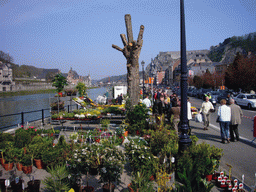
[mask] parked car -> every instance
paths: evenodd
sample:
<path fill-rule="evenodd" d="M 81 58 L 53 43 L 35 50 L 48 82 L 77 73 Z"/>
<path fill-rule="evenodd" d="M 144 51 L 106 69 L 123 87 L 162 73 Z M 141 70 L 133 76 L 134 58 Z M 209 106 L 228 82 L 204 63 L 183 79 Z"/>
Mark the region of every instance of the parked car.
<path fill-rule="evenodd" d="M 218 91 L 212 91 L 210 92 L 211 96 L 211 99 L 210 100 L 215 108 L 216 105 L 218 100 L 218 98 L 221 93 Z"/>
<path fill-rule="evenodd" d="M 238 105 L 247 107 L 249 109 L 256 108 L 256 94 L 240 94 L 235 97 L 234 98 L 236 104 Z"/>
<path fill-rule="evenodd" d="M 232 99 L 234 97 L 232 93 L 233 92 L 225 91 L 221 91 L 221 94 L 217 97 L 217 101 L 219 104 L 222 99 L 228 100 L 227 99 L 228 95 L 230 95 Z M 227 103 L 228 105 L 230 104 L 228 103 Z"/>
<path fill-rule="evenodd" d="M 197 94 L 197 97 L 200 99 L 204 99 L 204 95 L 207 93 L 212 91 L 212 89 L 200 89 Z"/>

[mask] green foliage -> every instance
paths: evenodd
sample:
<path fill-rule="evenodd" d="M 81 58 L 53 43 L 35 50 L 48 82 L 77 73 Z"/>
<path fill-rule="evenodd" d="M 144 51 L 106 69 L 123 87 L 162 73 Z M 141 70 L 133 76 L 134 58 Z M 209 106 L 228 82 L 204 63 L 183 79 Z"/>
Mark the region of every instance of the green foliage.
<path fill-rule="evenodd" d="M 85 96 L 87 95 L 87 91 L 86 93 L 87 89 L 87 88 L 84 83 L 80 82 L 79 81 L 76 87 L 76 89 L 77 89 L 80 96 L 80 97 Z"/>
<path fill-rule="evenodd" d="M 138 131 L 140 132 L 148 126 L 147 118 L 149 118 L 148 111 L 148 110 L 145 105 L 140 103 L 140 104 L 134 106 L 136 107 L 128 108 L 126 115 L 126 121 L 129 125 L 127 128 L 128 132 L 133 135 L 137 134 L 136 133 L 136 131 Z"/>
<path fill-rule="evenodd" d="M 101 113 L 107 114 L 108 113 L 119 114 L 123 114 L 123 110 L 121 110 L 121 109 L 117 107 L 111 106 L 112 107 L 108 107 L 102 110 L 104 111 Z"/>
<path fill-rule="evenodd" d="M 68 184 L 68 179 L 67 181 L 68 176 L 68 172 L 66 166 L 64 165 L 58 165 L 55 167 L 49 167 L 48 166 L 47 171 L 52 175 L 47 177 L 43 180 L 43 184 L 44 184 L 46 189 L 50 192 L 55 192 L 68 191 L 70 188 Z"/>
<path fill-rule="evenodd" d="M 186 189 L 186 191 L 208 191 L 213 187 L 209 185 L 205 185 L 205 184 L 202 179 L 206 174 L 213 173 L 214 170 L 218 168 L 220 159 L 222 155 L 222 149 L 219 149 L 214 146 L 211 147 L 209 144 L 202 143 L 198 145 L 190 145 L 189 149 L 178 155 L 177 160 L 177 169 L 176 169 L 178 177 L 177 176 L 177 181 L 178 181 L 183 184 L 183 185 L 179 187 L 181 191 L 182 190 Z"/>
<path fill-rule="evenodd" d="M 148 147 L 145 141 L 138 139 L 139 140 L 134 139 L 136 140 L 131 140 L 130 143 L 125 145 L 126 156 L 129 160 L 132 170 L 136 172 L 138 171 L 142 172 L 141 171 L 150 173 L 152 176 L 155 172 L 155 166 L 153 165 L 157 164 L 158 160 L 158 158 L 154 157 L 154 156 L 151 152 L 150 147 Z"/>
<path fill-rule="evenodd" d="M 56 86 L 56 89 L 58 93 L 63 91 L 64 88 L 67 84 L 68 86 L 66 78 L 61 74 L 57 74 L 56 76 L 55 74 L 54 80 L 53 78 L 52 84 L 55 88 Z"/>
<path fill-rule="evenodd" d="M 14 141 L 14 137 L 9 133 L 2 133 L 1 131 L 0 136 L 0 142 L 9 141 Z"/>
<path fill-rule="evenodd" d="M 32 155 L 27 153 L 25 154 L 24 155 L 21 161 L 21 162 L 23 166 L 28 166 L 32 165 Z"/>
<path fill-rule="evenodd" d="M 130 186 L 133 190 L 134 191 L 144 191 L 151 192 L 155 191 L 153 189 L 153 184 L 149 179 L 152 175 L 148 174 L 150 173 L 144 172 L 135 171 L 134 173 L 133 171 L 131 186 Z"/>
<path fill-rule="evenodd" d="M 22 148 L 29 144 L 31 141 L 31 134 L 27 131 L 24 129 L 21 128 L 15 131 L 15 144 L 14 142 L 15 147 Z"/>

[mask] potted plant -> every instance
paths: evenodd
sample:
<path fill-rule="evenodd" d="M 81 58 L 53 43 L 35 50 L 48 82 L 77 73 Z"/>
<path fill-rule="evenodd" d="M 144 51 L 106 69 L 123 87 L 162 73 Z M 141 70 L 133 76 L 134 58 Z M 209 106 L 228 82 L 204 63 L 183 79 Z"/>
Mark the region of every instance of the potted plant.
<path fill-rule="evenodd" d="M 25 174 L 28 174 L 32 172 L 32 155 L 27 153 L 25 154 L 24 155 L 21 161 L 22 165 L 23 165 L 22 170 Z"/>
<path fill-rule="evenodd" d="M 8 147 L 6 150 L 5 148 L 4 154 L 4 158 L 5 162 L 4 162 L 3 166 L 6 171 L 9 171 L 13 169 L 14 163 L 15 153 L 14 153 L 15 151 L 13 147 L 14 146 L 12 146 Z"/>
<path fill-rule="evenodd" d="M 145 172 L 135 171 L 137 172 L 132 172 L 132 178 L 131 182 L 128 186 L 128 188 L 129 192 L 138 192 L 143 191 L 152 192 L 154 191 L 153 188 L 152 182 L 149 180 L 150 176 L 150 174 L 148 174 Z"/>
<path fill-rule="evenodd" d="M 101 126 L 103 131 L 106 131 L 110 123 L 110 120 L 108 119 L 103 119 L 101 122 Z"/>
<path fill-rule="evenodd" d="M 124 157 L 121 151 L 114 147 L 115 148 L 106 148 L 104 149 L 104 153 L 101 157 L 102 162 L 102 166 L 99 170 L 100 180 L 100 182 L 104 183 L 103 187 L 103 191 L 107 192 L 111 192 L 114 191 L 115 185 L 114 187 L 114 182 L 116 182 L 118 184 L 121 180 L 121 176 L 123 169 Z"/>
<path fill-rule="evenodd" d="M 68 173 L 67 169 L 65 165 L 58 165 L 54 167 L 49 167 L 47 168 L 47 172 L 50 173 L 50 176 L 48 176 L 41 182 L 45 185 L 45 189 L 46 189 L 51 192 L 57 192 L 64 191 L 68 191 L 70 188 L 68 184 L 68 180 L 67 179 L 69 174 Z"/>

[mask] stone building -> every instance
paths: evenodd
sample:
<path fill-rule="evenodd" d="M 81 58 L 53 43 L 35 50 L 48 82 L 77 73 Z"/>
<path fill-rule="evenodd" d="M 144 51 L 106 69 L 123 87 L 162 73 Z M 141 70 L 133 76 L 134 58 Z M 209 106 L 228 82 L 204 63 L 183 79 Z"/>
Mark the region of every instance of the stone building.
<path fill-rule="evenodd" d="M 2 63 L 0 60 L 0 91 L 12 91 L 12 87 L 15 83 L 13 82 L 12 69 L 10 64 Z"/>
<path fill-rule="evenodd" d="M 67 81 L 68 83 L 73 85 L 77 85 L 78 82 L 81 82 L 85 84 L 85 86 L 90 87 L 91 85 L 91 79 L 90 75 L 86 76 L 79 76 L 77 72 L 73 70 L 72 71 L 72 66 L 67 75 Z"/>

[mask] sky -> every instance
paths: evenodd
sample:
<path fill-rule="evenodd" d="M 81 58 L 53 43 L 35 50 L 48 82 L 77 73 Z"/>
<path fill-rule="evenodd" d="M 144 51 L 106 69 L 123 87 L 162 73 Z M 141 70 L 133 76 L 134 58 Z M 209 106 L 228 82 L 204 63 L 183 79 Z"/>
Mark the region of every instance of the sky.
<path fill-rule="evenodd" d="M 126 60 L 122 53 L 112 48 L 112 44 L 118 45 L 119 47 L 124 48 L 119 34 L 126 34 L 125 22 L 124 17 L 126 13 L 131 15 L 134 39 L 137 40 L 140 25 L 144 25 L 143 45 L 140 56 L 139 63 L 144 59 L 146 67 L 149 64 L 152 58 L 156 57 L 159 52 L 174 51 L 180 51 L 180 0 L 174 0 L 57 0 L 0 0 L 0 49 L 14 58 L 14 63 L 21 65 L 31 65 L 40 68 L 56 68 L 60 69 L 62 73 L 67 73 L 71 67 L 81 76 L 85 76 L 89 74 L 93 80 L 97 80 L 110 76 L 127 74 Z M 244 35 L 252 32 L 256 32 L 256 0 L 184 0 L 185 10 L 186 40 L 187 50 L 193 50 L 210 49 L 210 46 L 214 46 L 224 41 L 228 37 Z"/>

